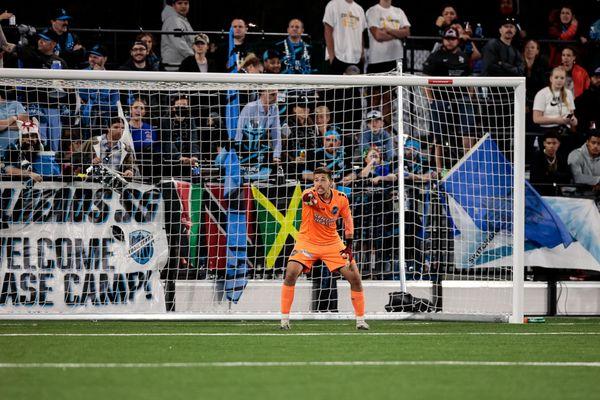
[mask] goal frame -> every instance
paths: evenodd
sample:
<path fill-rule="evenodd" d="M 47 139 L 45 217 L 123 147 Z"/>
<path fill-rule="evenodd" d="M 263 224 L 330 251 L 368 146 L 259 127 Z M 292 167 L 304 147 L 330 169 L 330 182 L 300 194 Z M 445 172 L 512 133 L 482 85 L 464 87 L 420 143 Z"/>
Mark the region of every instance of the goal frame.
<path fill-rule="evenodd" d="M 355 75 L 351 76 L 321 75 L 287 75 L 165 72 L 99 71 L 73 70 L 2 69 L 2 80 L 44 79 L 56 85 L 72 86 L 77 81 L 122 81 L 137 82 L 141 84 L 152 82 L 169 84 L 187 82 L 191 84 L 210 84 L 222 86 L 264 84 L 285 87 L 296 85 L 316 87 L 339 86 L 380 86 L 397 87 L 400 94 L 405 86 L 436 87 L 445 86 L 456 87 L 514 87 L 514 98 L 513 157 L 514 162 L 512 284 L 512 310 L 507 320 L 511 323 L 523 323 L 524 309 L 524 268 L 525 214 L 524 210 L 525 192 L 525 77 L 436 77 L 385 75 Z M 26 315 L 0 315 L 0 320 L 16 319 L 29 320 L 35 319 L 96 320 L 205 320 L 224 319 L 265 320 L 277 318 L 272 314 L 187 314 L 166 312 L 162 314 L 89 314 L 55 315 L 30 314 Z M 455 317 L 451 315 L 439 315 L 419 316 L 409 313 L 391 313 L 386 315 L 373 315 L 373 319 L 404 319 L 410 316 L 414 319 L 473 320 L 468 314 Z M 347 315 L 315 314 L 292 315 L 297 319 L 349 319 Z M 477 315 L 476 320 L 498 321 L 497 317 L 482 315 Z M 402 138 L 403 119 L 400 115 L 397 122 L 399 134 Z M 402 97 L 398 98 L 398 113 L 402 112 Z M 401 268 L 403 273 L 404 249 L 400 252 Z M 400 215 L 404 215 L 404 202 L 400 202 Z M 402 276 L 401 285 L 405 287 L 405 277 Z M 399 151 L 402 151 L 402 140 L 400 140 Z M 399 184 L 403 189 L 403 176 Z M 401 225 L 400 232 L 405 231 Z M 98 88 L 106 88 L 98 84 Z"/>

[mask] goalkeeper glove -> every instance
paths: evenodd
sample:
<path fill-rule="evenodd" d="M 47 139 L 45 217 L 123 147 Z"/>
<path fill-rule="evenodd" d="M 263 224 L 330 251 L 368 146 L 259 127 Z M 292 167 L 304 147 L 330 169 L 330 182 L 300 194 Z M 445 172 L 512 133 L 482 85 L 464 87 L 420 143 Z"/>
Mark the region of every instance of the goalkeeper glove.
<path fill-rule="evenodd" d="M 340 251 L 340 255 L 344 258 L 351 262 L 353 261 L 352 242 L 353 239 L 349 238 L 351 239 L 346 239 L 346 247 L 342 250 Z"/>
<path fill-rule="evenodd" d="M 312 192 L 307 192 L 303 195 L 302 199 L 303 203 L 309 206 L 313 206 L 317 205 L 317 199 L 314 193 Z"/>

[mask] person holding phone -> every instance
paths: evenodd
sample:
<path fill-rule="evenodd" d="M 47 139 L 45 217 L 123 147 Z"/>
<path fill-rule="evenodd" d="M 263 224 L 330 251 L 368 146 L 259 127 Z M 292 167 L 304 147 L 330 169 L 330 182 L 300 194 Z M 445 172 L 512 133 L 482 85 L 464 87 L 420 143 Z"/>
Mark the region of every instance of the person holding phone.
<path fill-rule="evenodd" d="M 533 122 L 538 126 L 541 133 L 545 133 L 549 131 L 554 131 L 560 136 L 566 151 L 570 151 L 582 144 L 582 140 L 578 136 L 575 129 L 578 123 L 577 119 L 574 115 L 575 108 L 573 94 L 565 88 L 566 78 L 566 70 L 561 66 L 554 68 L 551 73 L 549 85 L 539 91 L 534 98 L 533 109 Z"/>

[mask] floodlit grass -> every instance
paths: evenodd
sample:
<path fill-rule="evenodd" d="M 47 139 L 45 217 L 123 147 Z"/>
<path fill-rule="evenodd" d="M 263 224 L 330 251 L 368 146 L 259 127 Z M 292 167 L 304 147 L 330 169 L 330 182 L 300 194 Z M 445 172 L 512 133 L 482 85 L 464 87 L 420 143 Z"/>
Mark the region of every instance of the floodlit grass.
<path fill-rule="evenodd" d="M 0 399 L 268 399 L 427 399 L 589 399 L 597 396 L 597 382 L 600 375 L 600 319 L 590 318 L 571 319 L 555 318 L 544 324 L 517 325 L 482 323 L 433 323 L 372 321 L 370 332 L 356 332 L 350 321 L 319 322 L 315 321 L 294 322 L 292 331 L 280 333 L 275 322 L 28 322 L 0 321 Z"/>

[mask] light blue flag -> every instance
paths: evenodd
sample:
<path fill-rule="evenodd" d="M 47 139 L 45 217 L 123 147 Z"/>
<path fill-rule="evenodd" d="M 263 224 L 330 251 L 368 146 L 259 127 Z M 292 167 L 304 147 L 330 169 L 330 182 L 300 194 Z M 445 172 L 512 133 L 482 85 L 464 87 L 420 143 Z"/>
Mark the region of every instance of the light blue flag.
<path fill-rule="evenodd" d="M 460 236 L 459 248 L 455 248 L 455 261 L 458 267 L 466 268 L 488 263 L 493 260 L 512 254 L 513 211 L 513 169 L 490 136 L 486 134 L 440 182 L 440 187 L 445 191 L 449 214 L 456 236 Z M 553 248 L 561 244 L 565 248 L 571 245 L 573 239 L 567 228 L 560 218 L 526 181 L 525 196 L 525 228 L 526 248 L 539 247 Z"/>

